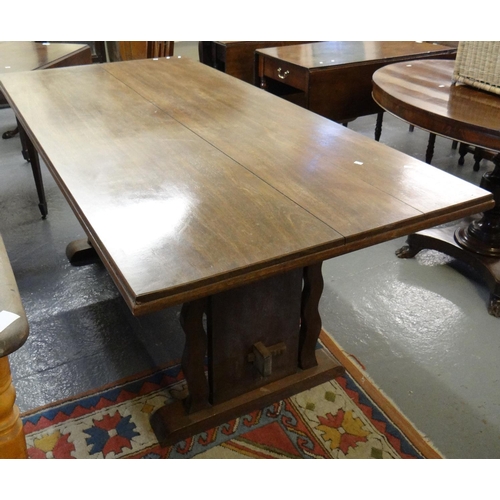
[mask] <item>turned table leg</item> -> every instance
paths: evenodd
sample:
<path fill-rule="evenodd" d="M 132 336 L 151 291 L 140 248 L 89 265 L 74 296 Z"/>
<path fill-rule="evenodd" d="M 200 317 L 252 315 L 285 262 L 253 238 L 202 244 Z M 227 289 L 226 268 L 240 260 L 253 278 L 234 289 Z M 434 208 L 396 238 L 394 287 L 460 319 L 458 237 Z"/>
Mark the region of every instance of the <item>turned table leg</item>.
<path fill-rule="evenodd" d="M 436 138 L 436 134 L 430 133 L 429 136 L 428 146 L 427 147 L 425 161 L 426 163 L 431 164 L 432 158 L 433 157 Z"/>
<path fill-rule="evenodd" d="M 382 112 L 377 113 L 376 124 L 374 137 L 376 141 L 379 141 L 381 136 L 382 130 L 383 119 L 384 115 L 384 111 L 380 111 Z"/>
<path fill-rule="evenodd" d="M 15 390 L 12 383 L 10 368 L 7 356 L 0 358 L 0 459 L 27 458 L 27 453 L 25 437 L 21 420 L 19 414 L 19 410 L 15 403 Z"/>

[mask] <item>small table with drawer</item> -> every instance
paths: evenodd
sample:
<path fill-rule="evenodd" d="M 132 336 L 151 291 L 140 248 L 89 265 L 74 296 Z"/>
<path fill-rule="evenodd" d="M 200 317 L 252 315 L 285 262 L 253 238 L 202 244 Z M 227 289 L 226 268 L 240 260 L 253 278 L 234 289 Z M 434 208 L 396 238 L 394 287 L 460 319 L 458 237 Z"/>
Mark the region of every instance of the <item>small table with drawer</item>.
<path fill-rule="evenodd" d="M 456 48 L 426 42 L 340 41 L 329 41 L 261 49 L 256 50 L 256 83 L 268 91 L 325 117 L 340 123 L 346 123 L 358 117 L 382 112 L 382 109 L 372 100 L 372 75 L 378 69 L 388 64 L 409 60 L 433 58 L 455 59 Z"/>

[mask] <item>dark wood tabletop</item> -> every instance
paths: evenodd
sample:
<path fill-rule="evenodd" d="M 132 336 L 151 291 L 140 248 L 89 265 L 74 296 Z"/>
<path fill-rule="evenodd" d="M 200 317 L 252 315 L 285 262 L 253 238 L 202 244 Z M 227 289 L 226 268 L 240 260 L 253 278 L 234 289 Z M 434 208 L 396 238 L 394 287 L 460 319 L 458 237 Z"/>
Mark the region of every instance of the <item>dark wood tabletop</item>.
<path fill-rule="evenodd" d="M 91 62 L 91 50 L 89 46 L 84 44 L 50 43 L 28 42 L 17 42 L 0 42 L 0 78 L 5 74 L 24 71 L 28 71 L 80 64 L 87 64 Z M 4 96 L 0 92 L 0 105 L 5 105 L 6 103 Z"/>
<path fill-rule="evenodd" d="M 373 77 L 373 97 L 381 107 L 415 126 L 439 135 L 480 147 L 500 151 L 500 96 L 485 91 L 481 91 L 466 85 L 452 83 L 454 61 L 443 61 L 425 60 L 389 65 L 376 72 Z"/>
<path fill-rule="evenodd" d="M 68 58 L 72 57 L 76 59 L 73 64 L 79 64 L 77 58 L 82 58 L 81 64 L 88 63 L 88 56 L 91 54 L 89 45 L 83 44 L 55 43 L 19 42 L 0 42 L 0 75 L 18 72 L 58 67 L 59 65 L 68 66 Z"/>
<path fill-rule="evenodd" d="M 185 59 L 116 63 L 8 76 L 1 84 L 18 115 L 134 312 L 145 312 L 228 286 L 257 279 L 284 269 L 330 257 L 478 211 L 490 204 L 489 196 L 478 188 L 360 135 L 204 65 Z"/>
<path fill-rule="evenodd" d="M 357 66 L 374 62 L 390 62 L 398 59 L 404 60 L 432 54 L 436 56 L 454 54 L 457 49 L 450 47 L 426 42 L 404 41 L 326 41 L 298 45 L 282 46 L 258 49 L 258 52 L 285 62 L 306 68 L 320 70 L 332 66 L 340 66 L 353 64 Z"/>
<path fill-rule="evenodd" d="M 5 75 L 20 72 L 87 64 L 92 62 L 91 46 L 84 44 L 38 42 L 0 42 L 0 79 Z M 39 199 L 39 207 L 44 219 L 47 214 L 47 205 L 38 161 L 36 157 L 31 162 L 35 183 Z M 17 126 L 13 129 L 6 131 L 2 134 L 2 139 L 10 139 L 19 133 L 22 146 L 22 154 L 25 160 L 30 161 L 29 144 L 22 129 Z M 6 106 L 7 102 L 0 90 L 0 106 Z"/>

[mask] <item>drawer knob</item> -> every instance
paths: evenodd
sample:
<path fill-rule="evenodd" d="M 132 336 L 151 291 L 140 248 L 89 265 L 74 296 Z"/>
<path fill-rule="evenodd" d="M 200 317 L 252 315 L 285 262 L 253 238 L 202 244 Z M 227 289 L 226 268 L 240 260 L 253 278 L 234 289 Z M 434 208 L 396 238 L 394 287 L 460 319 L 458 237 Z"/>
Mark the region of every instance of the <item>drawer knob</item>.
<path fill-rule="evenodd" d="M 281 67 L 277 69 L 278 75 L 278 76 L 280 79 L 284 79 L 288 76 L 290 72 L 287 69 L 282 75 L 282 69 Z"/>

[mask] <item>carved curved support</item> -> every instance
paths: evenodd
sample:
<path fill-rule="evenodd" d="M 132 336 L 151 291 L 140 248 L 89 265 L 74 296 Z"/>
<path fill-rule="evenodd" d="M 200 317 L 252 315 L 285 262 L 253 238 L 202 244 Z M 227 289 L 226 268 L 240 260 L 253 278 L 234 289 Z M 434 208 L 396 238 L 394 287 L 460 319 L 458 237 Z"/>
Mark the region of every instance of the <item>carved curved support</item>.
<path fill-rule="evenodd" d="M 411 258 L 415 256 L 421 249 L 420 248 L 410 247 L 410 245 L 406 244 L 394 252 L 398 258 Z"/>
<path fill-rule="evenodd" d="M 7 356 L 0 358 L 0 459 L 27 458 L 27 452 L 24 432 L 21 420 L 19 416 L 19 408 L 14 404 L 16 395 L 15 390 L 12 384 L 9 362 Z"/>
<path fill-rule="evenodd" d="M 189 395 L 185 401 L 185 406 L 188 413 L 192 413 L 211 406 L 209 400 L 209 386 L 205 373 L 204 362 L 208 346 L 207 335 L 203 326 L 203 316 L 206 311 L 207 303 L 207 299 L 205 298 L 183 304 L 181 311 L 180 319 L 181 325 L 186 335 L 186 341 L 182 358 L 182 367 L 189 391 Z"/>
<path fill-rule="evenodd" d="M 2 134 L 2 138 L 5 139 L 9 139 L 15 137 L 19 132 L 19 130 L 17 126 L 15 129 L 8 131 L 7 131 Z"/>
<path fill-rule="evenodd" d="M 324 283 L 321 270 L 322 263 L 320 263 L 304 268 L 303 278 L 304 282 L 301 306 L 301 323 L 299 337 L 299 367 L 303 369 L 311 368 L 317 365 L 316 355 L 315 354 L 316 346 L 321 330 L 322 323 L 319 311 L 319 302 L 322 294 Z"/>
<path fill-rule="evenodd" d="M 97 253 L 88 240 L 89 239 L 78 239 L 80 240 L 75 240 L 69 243 L 66 248 L 66 255 L 71 265 L 76 266 L 81 266 L 91 264 L 99 261 L 99 257 Z"/>

